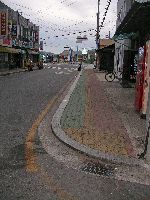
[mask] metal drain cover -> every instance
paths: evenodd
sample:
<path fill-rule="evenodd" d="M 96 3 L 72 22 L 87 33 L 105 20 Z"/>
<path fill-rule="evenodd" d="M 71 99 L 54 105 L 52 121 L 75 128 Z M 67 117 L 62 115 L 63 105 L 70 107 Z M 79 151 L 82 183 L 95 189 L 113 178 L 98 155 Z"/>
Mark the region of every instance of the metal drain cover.
<path fill-rule="evenodd" d="M 82 171 L 95 174 L 100 175 L 107 176 L 107 177 L 115 175 L 114 174 L 114 168 L 113 168 L 110 166 L 103 164 L 99 163 L 95 163 L 91 162 L 92 163 L 88 163 L 84 165 L 81 169 Z"/>

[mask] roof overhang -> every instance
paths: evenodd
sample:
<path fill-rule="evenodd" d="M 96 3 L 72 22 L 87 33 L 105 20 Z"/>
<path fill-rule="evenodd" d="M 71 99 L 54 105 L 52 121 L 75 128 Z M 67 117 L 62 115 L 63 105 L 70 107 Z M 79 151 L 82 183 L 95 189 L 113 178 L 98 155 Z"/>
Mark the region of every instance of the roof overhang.
<path fill-rule="evenodd" d="M 106 46 L 102 48 L 96 50 L 96 52 L 108 52 L 113 50 L 114 48 L 115 50 L 115 44 L 111 44 L 111 45 Z"/>
<path fill-rule="evenodd" d="M 18 49 L 6 47 L 0 46 L 0 52 L 4 53 L 8 53 L 15 54 L 21 53 L 21 49 Z"/>
<path fill-rule="evenodd" d="M 115 36 L 117 36 L 124 33 L 128 33 L 135 32 L 133 33 L 140 32 L 144 33 L 146 34 L 150 29 L 150 1 L 142 3 L 136 2 L 134 3 L 126 16 L 123 20 L 121 24 L 119 26 L 116 31 Z"/>

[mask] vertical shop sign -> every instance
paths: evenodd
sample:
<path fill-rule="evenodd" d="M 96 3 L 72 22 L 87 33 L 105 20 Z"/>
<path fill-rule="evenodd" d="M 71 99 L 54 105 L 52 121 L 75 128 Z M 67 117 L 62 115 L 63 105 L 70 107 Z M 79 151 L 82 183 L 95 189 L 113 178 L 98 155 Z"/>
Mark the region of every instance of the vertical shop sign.
<path fill-rule="evenodd" d="M 43 50 L 43 41 L 40 41 L 40 50 Z"/>
<path fill-rule="evenodd" d="M 0 12 L 0 35 L 3 36 L 7 36 L 8 34 L 8 11 L 6 10 L 2 11 L 1 9 Z"/>
<path fill-rule="evenodd" d="M 39 41 L 39 34 L 37 30 L 35 33 L 35 41 Z"/>
<path fill-rule="evenodd" d="M 17 25 L 14 25 L 13 23 L 12 28 L 12 36 L 18 37 L 17 36 Z"/>
<path fill-rule="evenodd" d="M 11 35 L 12 27 L 12 20 L 8 20 L 8 35 Z"/>

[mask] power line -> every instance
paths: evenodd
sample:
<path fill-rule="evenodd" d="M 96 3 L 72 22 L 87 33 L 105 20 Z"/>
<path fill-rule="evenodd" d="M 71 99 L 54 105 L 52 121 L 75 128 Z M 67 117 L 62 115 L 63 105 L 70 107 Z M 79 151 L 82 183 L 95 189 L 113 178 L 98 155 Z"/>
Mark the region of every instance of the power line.
<path fill-rule="evenodd" d="M 106 8 L 105 9 L 105 13 L 104 13 L 102 21 L 100 27 L 100 31 L 101 29 L 102 28 L 105 21 L 108 10 L 109 10 L 110 4 L 112 0 L 108 0 L 108 4 Z"/>

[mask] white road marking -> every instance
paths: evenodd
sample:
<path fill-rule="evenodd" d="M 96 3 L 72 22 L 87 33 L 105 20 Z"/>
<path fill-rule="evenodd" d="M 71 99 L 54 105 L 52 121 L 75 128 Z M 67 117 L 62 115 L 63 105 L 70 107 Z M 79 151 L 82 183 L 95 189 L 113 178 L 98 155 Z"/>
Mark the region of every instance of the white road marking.
<path fill-rule="evenodd" d="M 71 68 L 71 70 L 77 70 L 77 68 Z"/>
<path fill-rule="evenodd" d="M 59 74 L 59 75 L 64 73 L 62 72 L 64 71 L 59 71 L 61 72 L 55 72 L 55 74 Z"/>
<path fill-rule="evenodd" d="M 69 72 L 73 72 L 73 71 L 68 69 L 67 71 Z"/>

